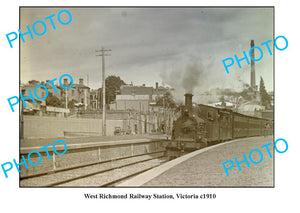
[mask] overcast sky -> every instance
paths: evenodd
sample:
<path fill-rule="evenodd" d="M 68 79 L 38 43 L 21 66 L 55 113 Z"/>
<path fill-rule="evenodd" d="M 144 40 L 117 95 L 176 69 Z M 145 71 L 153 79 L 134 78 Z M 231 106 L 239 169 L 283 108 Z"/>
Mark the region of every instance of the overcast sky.
<path fill-rule="evenodd" d="M 103 46 L 112 50 L 111 56 L 106 57 L 106 67 L 107 75 L 116 75 L 121 77 L 125 82 L 140 85 L 144 83 L 150 86 L 154 86 L 156 81 L 179 89 L 190 87 L 194 93 L 208 90 L 215 87 L 240 89 L 243 82 L 250 83 L 250 65 L 243 61 L 241 70 L 236 64 L 229 69 L 230 74 L 226 73 L 221 60 L 236 54 L 242 58 L 242 50 L 249 51 L 251 38 L 255 41 L 255 45 L 261 47 L 261 43 L 273 38 L 273 8 L 267 8 L 66 8 L 72 15 L 72 22 L 67 25 L 61 25 L 56 18 L 58 13 L 63 8 L 21 8 L 21 31 L 26 31 L 26 25 L 32 26 L 35 21 L 42 20 L 49 15 L 56 14 L 53 19 L 57 30 L 53 30 L 49 21 L 45 21 L 48 28 L 47 32 L 42 36 L 36 36 L 32 41 L 29 35 L 25 36 L 26 43 L 21 43 L 21 82 L 26 82 L 31 79 L 42 80 L 58 78 L 65 73 L 71 74 L 77 84 L 79 78 L 83 78 L 86 85 L 88 75 L 90 88 L 101 88 L 101 58 L 96 56 L 95 50 L 99 49 Z M 266 48 L 262 47 L 264 54 L 263 60 L 256 62 L 256 84 L 259 85 L 259 76 L 263 77 L 268 91 L 273 90 L 273 57 L 268 54 Z M 43 32 L 41 25 L 36 25 L 36 31 Z M 61 17 L 67 21 L 66 13 Z"/>

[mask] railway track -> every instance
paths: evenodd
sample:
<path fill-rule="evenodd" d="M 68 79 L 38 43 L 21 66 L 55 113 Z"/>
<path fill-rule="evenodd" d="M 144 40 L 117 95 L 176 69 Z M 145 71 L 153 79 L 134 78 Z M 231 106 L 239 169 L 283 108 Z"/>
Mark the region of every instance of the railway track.
<path fill-rule="evenodd" d="M 124 175 L 124 176 L 112 181 L 107 183 L 101 186 L 115 186 L 123 182 L 124 181 L 125 181 L 138 175 L 145 172 L 162 164 L 168 161 L 169 161 L 167 157 L 160 157 L 160 158 L 155 159 L 159 161 L 159 164 L 150 166 L 149 167 L 145 166 L 147 167 L 142 167 L 142 169 L 140 170 L 135 171 L 128 175 Z"/>
<path fill-rule="evenodd" d="M 89 164 L 57 171 L 52 172 L 47 174 L 34 175 L 26 177 L 21 178 L 20 183 L 20 187 L 77 187 L 90 186 L 98 187 L 113 186 L 129 178 L 153 168 L 162 164 L 167 161 L 163 151 L 156 152 L 150 153 L 129 157 L 111 160 L 94 164 Z"/>

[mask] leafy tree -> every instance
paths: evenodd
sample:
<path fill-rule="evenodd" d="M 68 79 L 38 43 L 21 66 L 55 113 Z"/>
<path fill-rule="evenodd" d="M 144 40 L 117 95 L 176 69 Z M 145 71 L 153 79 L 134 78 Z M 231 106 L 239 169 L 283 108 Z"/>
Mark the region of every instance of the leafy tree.
<path fill-rule="evenodd" d="M 176 104 L 172 95 L 170 92 L 166 92 L 162 97 L 160 96 L 156 98 L 156 103 L 159 107 L 160 106 L 167 108 L 176 108 Z"/>
<path fill-rule="evenodd" d="M 105 82 L 106 90 L 106 103 L 110 103 L 116 99 L 116 94 L 118 94 L 120 90 L 121 85 L 126 85 L 126 83 L 118 76 L 117 76 L 112 75 L 107 77 Z"/>
<path fill-rule="evenodd" d="M 49 106 L 58 107 L 62 107 L 63 104 L 61 100 L 55 96 L 54 97 L 52 93 L 49 93 L 49 94 L 46 100 L 46 105 Z"/>
<path fill-rule="evenodd" d="M 68 102 L 68 108 L 72 109 L 75 108 L 75 103 L 77 103 L 77 101 L 73 99 L 72 100 Z"/>
<path fill-rule="evenodd" d="M 260 81 L 260 85 L 259 92 L 260 90 L 261 101 L 262 105 L 266 107 L 266 109 L 270 109 L 271 105 L 271 99 L 266 90 L 265 87 L 263 78 L 261 76 Z"/>

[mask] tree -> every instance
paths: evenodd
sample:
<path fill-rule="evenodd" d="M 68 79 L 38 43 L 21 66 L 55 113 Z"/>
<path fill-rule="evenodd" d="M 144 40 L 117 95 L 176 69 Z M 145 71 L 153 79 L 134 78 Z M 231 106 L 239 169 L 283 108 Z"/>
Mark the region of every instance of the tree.
<path fill-rule="evenodd" d="M 110 103 L 116 99 L 116 94 L 118 94 L 120 90 L 121 85 L 126 85 L 126 83 L 118 76 L 117 76 L 112 75 L 107 77 L 105 82 L 106 90 L 105 95 L 106 93 L 106 103 Z"/>
<path fill-rule="evenodd" d="M 270 109 L 271 105 L 271 99 L 266 90 L 265 87 L 263 78 L 261 76 L 260 81 L 260 87 L 259 89 L 261 100 L 262 105 L 266 107 L 266 109 Z"/>
<path fill-rule="evenodd" d="M 39 84 L 40 82 L 36 80 L 29 80 L 28 83 L 31 84 Z"/>
<path fill-rule="evenodd" d="M 161 106 L 167 108 L 176 108 L 176 104 L 172 95 L 170 92 L 166 92 L 163 96 L 160 96 L 156 98 L 156 105 Z"/>
<path fill-rule="evenodd" d="M 63 104 L 62 101 L 58 100 L 60 99 L 58 98 L 51 93 L 50 92 L 46 100 L 46 105 L 49 106 L 58 107 L 62 107 Z"/>
<path fill-rule="evenodd" d="M 72 99 L 72 100 L 68 102 L 68 108 L 72 109 L 75 108 L 75 104 L 78 102 L 76 100 Z"/>

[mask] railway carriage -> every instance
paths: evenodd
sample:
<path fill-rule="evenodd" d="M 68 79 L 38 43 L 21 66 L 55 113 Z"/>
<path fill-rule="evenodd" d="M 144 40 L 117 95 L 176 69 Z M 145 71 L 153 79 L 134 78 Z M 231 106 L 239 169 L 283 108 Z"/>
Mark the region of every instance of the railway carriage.
<path fill-rule="evenodd" d="M 206 124 L 206 129 L 207 133 L 206 135 L 207 141 L 210 146 L 214 141 L 218 141 L 220 137 L 219 126 L 220 128 L 219 121 L 219 116 L 218 109 L 216 108 L 204 105 L 197 105 L 198 109 L 198 115 L 205 120 Z"/>
<path fill-rule="evenodd" d="M 205 105 L 199 104 L 198 107 L 199 115 L 200 117 L 205 119 L 206 123 L 207 131 L 207 137 L 208 145 L 211 145 L 217 142 L 228 140 L 232 139 L 232 115 L 231 110 L 225 109 L 221 109 Z"/>
<path fill-rule="evenodd" d="M 217 108 L 201 104 L 198 105 L 192 104 L 192 94 L 187 93 L 185 96 L 185 106 L 182 110 L 182 114 L 173 124 L 172 137 L 171 141 L 165 142 L 166 152 L 167 156 L 176 157 L 188 152 L 208 146 L 228 140 L 237 138 L 248 137 L 272 134 L 273 130 L 273 126 L 271 120 L 248 116 L 231 111 L 233 110 Z"/>

